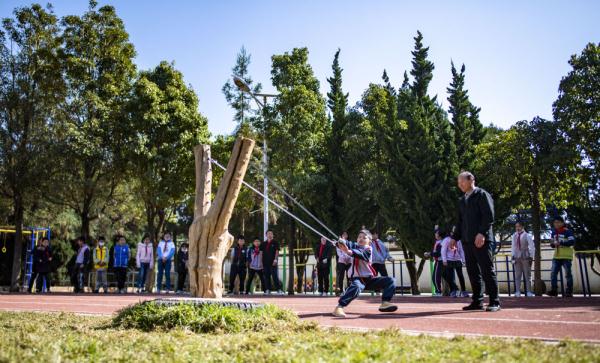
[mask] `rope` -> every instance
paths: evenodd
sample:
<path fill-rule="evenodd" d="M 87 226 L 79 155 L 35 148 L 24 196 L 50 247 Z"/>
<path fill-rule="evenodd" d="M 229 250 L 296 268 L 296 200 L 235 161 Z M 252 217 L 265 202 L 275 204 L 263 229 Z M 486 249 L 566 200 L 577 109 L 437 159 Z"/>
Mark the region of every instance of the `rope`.
<path fill-rule="evenodd" d="M 336 239 L 338 238 L 337 234 L 330 229 L 314 215 L 298 201 L 291 195 L 287 192 L 277 183 L 267 176 L 263 168 L 260 169 L 254 165 L 251 164 L 250 166 L 257 171 L 261 173 L 263 177 L 269 181 L 269 183 L 291 200 L 295 204 L 298 206 L 328 232 Z M 255 160 L 255 162 L 262 163 Z"/>
<path fill-rule="evenodd" d="M 319 236 L 324 238 L 331 243 L 335 244 L 335 241 L 326 237 L 321 233 L 311 226 L 290 212 L 284 207 L 272 200 L 243 180 L 242 181 L 243 185 L 244 185 L 257 194 L 264 198 L 273 205 L 291 217 Z M 227 169 L 218 162 L 214 159 L 210 159 L 210 161 L 224 171 Z"/>

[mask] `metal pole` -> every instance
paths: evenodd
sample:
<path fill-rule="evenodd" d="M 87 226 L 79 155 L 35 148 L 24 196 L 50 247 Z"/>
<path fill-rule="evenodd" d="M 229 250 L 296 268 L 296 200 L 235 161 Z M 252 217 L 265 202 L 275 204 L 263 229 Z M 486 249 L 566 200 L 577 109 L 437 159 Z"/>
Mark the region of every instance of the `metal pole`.
<path fill-rule="evenodd" d="M 264 236 L 266 239 L 266 234 L 269 228 L 268 212 L 269 208 L 268 195 L 268 180 L 266 176 L 268 162 L 267 153 L 267 144 L 266 137 L 264 137 L 263 142 L 263 155 L 262 159 L 265 175 L 263 179 L 263 226 Z"/>

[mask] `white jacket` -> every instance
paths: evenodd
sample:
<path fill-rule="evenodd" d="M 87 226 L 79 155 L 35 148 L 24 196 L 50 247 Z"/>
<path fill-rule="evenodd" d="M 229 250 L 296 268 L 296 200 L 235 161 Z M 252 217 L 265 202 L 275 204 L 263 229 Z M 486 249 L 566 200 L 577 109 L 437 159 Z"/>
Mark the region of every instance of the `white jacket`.
<path fill-rule="evenodd" d="M 146 244 L 141 242 L 137 244 L 136 261 L 136 265 L 139 269 L 142 263 L 149 263 L 149 268 L 151 269 L 153 268 L 154 258 L 153 246 L 152 243 Z"/>
<path fill-rule="evenodd" d="M 513 258 L 517 259 L 520 258 L 535 258 L 535 245 L 533 239 L 531 235 L 525 231 L 521 231 L 520 241 L 521 249 L 518 248 L 518 234 L 516 231 L 512 236 L 511 251 Z"/>

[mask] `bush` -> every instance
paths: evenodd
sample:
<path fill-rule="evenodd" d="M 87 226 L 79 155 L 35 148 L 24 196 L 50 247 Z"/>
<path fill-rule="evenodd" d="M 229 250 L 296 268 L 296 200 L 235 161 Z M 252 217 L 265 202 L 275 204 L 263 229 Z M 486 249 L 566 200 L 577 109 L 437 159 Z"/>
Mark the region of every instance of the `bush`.
<path fill-rule="evenodd" d="M 117 327 L 147 331 L 165 331 L 178 328 L 192 331 L 196 333 L 234 333 L 282 329 L 297 331 L 317 329 L 316 324 L 303 322 L 292 312 L 288 310 L 284 310 L 269 304 L 253 309 L 242 310 L 238 308 L 213 304 L 197 305 L 183 302 L 179 304 L 165 305 L 152 302 L 145 302 L 121 309 L 113 320 L 113 327 Z"/>

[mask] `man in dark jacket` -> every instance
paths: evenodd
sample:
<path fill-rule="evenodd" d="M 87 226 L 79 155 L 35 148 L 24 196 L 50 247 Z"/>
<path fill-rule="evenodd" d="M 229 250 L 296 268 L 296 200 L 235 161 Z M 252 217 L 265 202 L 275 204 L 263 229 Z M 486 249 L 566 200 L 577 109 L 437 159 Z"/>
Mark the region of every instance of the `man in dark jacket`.
<path fill-rule="evenodd" d="M 228 294 L 234 294 L 234 289 L 236 277 L 239 277 L 239 292 L 243 294 L 244 288 L 244 284 L 246 275 L 247 255 L 247 248 L 245 245 L 245 237 L 241 234 L 232 250 L 232 254 L 231 261 L 229 277 L 229 285 Z"/>
<path fill-rule="evenodd" d="M 329 291 L 329 283 L 330 285 L 329 277 L 331 269 L 332 255 L 334 246 L 326 241 L 325 237 L 321 237 L 320 242 L 315 245 L 314 250 L 314 255 L 317 263 L 316 265 L 317 269 L 318 281 L 318 289 L 320 296 L 327 295 Z"/>
<path fill-rule="evenodd" d="M 268 294 L 275 290 L 280 294 L 284 294 L 281 290 L 281 284 L 278 277 L 278 259 L 280 246 L 278 242 L 274 240 L 273 230 L 268 230 L 266 234 L 267 240 L 262 243 L 261 249 L 263 253 L 263 261 L 265 285 L 265 293 Z"/>
<path fill-rule="evenodd" d="M 498 285 L 493 262 L 493 254 L 495 246 L 492 226 L 494 221 L 494 206 L 492 197 L 488 192 L 475 186 L 475 177 L 469 172 L 464 171 L 458 175 L 458 186 L 464 194 L 459 201 L 458 221 L 452 234 L 451 244 L 455 245 L 457 240 L 461 240 L 464 251 L 467 270 L 473 291 L 471 304 L 463 308 L 463 310 L 483 310 L 482 277 L 485 284 L 486 292 L 489 296 L 489 303 L 486 310 L 492 312 L 500 311 L 500 303 L 498 295 Z"/>

